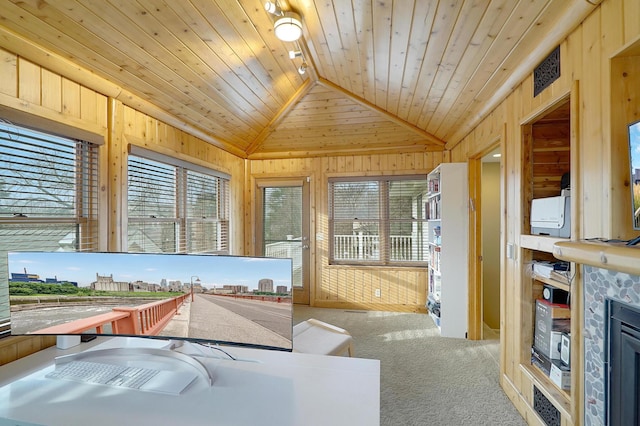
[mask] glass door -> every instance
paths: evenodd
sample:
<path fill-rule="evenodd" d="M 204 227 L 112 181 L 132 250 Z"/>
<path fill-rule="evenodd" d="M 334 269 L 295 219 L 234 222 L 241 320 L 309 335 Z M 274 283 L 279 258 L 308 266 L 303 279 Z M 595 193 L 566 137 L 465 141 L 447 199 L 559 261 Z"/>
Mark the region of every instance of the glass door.
<path fill-rule="evenodd" d="M 291 258 L 293 262 L 292 290 L 294 303 L 309 305 L 309 185 L 305 178 L 292 180 L 266 181 L 258 181 L 256 195 L 256 249 L 259 255 L 280 258 Z"/>

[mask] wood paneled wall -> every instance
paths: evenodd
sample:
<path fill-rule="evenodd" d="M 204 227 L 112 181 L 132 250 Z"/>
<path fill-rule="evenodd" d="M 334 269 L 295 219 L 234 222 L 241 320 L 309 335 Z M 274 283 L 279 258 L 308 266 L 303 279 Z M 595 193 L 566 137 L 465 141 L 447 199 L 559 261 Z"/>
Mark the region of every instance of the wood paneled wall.
<path fill-rule="evenodd" d="M 231 218 L 230 245 L 234 254 L 244 254 L 244 198 L 245 160 L 218 148 L 183 131 L 124 105 L 119 101 L 90 89 L 48 69 L 23 59 L 19 55 L 0 48 L 0 117 L 15 123 L 101 144 L 100 153 L 101 190 L 100 205 L 101 228 L 99 245 L 101 250 L 120 251 L 124 249 L 123 244 L 124 224 L 126 220 L 126 175 L 128 148 L 131 144 L 227 173 L 231 175 Z M 55 344 L 55 337 L 10 337 L 0 340 L 0 365 Z"/>
<path fill-rule="evenodd" d="M 126 175 L 129 146 L 133 145 L 188 162 L 229 174 L 231 178 L 230 183 L 230 222 L 232 226 L 229 237 L 231 252 L 235 254 L 244 254 L 244 197 L 245 160 L 218 148 L 187 133 L 127 106 L 116 100 L 110 99 L 110 119 L 109 158 L 109 170 L 111 208 L 111 228 L 109 250 L 114 251 L 123 251 L 124 229 L 121 225 L 126 219 L 126 210 L 123 197 L 126 196 Z"/>
<path fill-rule="evenodd" d="M 253 198 L 254 181 L 259 178 L 308 176 L 311 180 L 312 202 L 311 234 L 312 262 L 310 293 L 312 306 L 342 308 L 412 311 L 424 311 L 426 302 L 427 274 L 426 268 L 373 267 L 353 267 L 329 265 L 328 254 L 328 178 L 339 176 L 371 176 L 427 173 L 440 163 L 448 160 L 447 154 L 442 152 L 401 153 L 399 154 L 346 156 L 299 159 L 267 160 L 249 160 L 246 197 L 248 204 Z M 250 208 L 245 225 L 248 241 L 254 241 L 251 235 L 254 211 Z M 375 297 L 375 289 L 381 289 L 381 297 Z M 250 254 L 256 249 L 251 244 L 247 247 Z"/>
<path fill-rule="evenodd" d="M 502 241 L 520 247 L 520 234 L 526 234 L 521 198 L 523 164 L 524 126 L 570 97 L 572 107 L 570 132 L 577 145 L 571 147 L 572 193 L 577 224 L 573 238 L 629 238 L 636 235 L 631 228 L 629 202 L 621 202 L 624 197 L 628 198 L 628 160 L 626 126 L 631 121 L 640 119 L 639 84 L 637 73 L 640 61 L 640 4 L 636 0 L 606 0 L 561 43 L 561 77 L 537 97 L 533 97 L 533 77 L 529 76 L 480 124 L 452 149 L 452 161 L 463 161 L 482 152 L 496 137 L 502 140 L 504 191 Z M 532 410 L 531 381 L 519 366 L 526 347 L 523 321 L 530 313 L 522 311 L 522 295 L 524 259 L 521 251 L 512 259 L 502 257 L 502 378 L 503 388 L 531 425 L 541 423 Z M 575 424 L 581 424 L 582 396 L 579 388 L 572 392 Z"/>
<path fill-rule="evenodd" d="M 0 117 L 28 126 L 48 128 L 50 131 L 62 133 L 68 136 L 82 138 L 96 142 L 103 142 L 107 132 L 107 97 L 33 63 L 28 61 L 16 54 L 0 48 Z"/>
<path fill-rule="evenodd" d="M 71 137 L 84 139 L 99 143 L 104 142 L 107 135 L 107 97 L 24 59 L 14 53 L 0 49 L 0 117 L 25 126 L 44 129 Z M 0 365 L 28 355 L 55 344 L 55 336 L 39 336 L 37 337 L 10 337 L 0 340 Z"/>

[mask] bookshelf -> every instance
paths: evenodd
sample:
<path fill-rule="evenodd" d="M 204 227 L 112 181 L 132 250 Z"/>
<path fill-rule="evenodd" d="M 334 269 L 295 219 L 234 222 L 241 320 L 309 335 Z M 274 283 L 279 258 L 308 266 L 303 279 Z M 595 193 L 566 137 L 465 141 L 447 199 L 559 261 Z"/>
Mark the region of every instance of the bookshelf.
<path fill-rule="evenodd" d="M 428 220 L 429 267 L 428 280 L 427 308 L 436 325 L 440 328 L 441 335 L 445 337 L 467 338 L 468 325 L 468 265 L 466 261 L 461 261 L 460 253 L 468 253 L 468 184 L 466 163 L 443 163 L 433 170 L 427 177 L 429 188 L 426 208 Z"/>
<path fill-rule="evenodd" d="M 542 403 L 534 398 L 529 399 L 530 409 L 542 419 L 550 412 L 557 410 L 559 425 L 575 425 L 577 418 L 577 396 L 580 392 L 579 379 L 575 362 L 579 348 L 579 322 L 576 313 L 581 307 L 580 295 L 572 283 L 577 279 L 575 265 L 571 265 L 569 271 L 561 274 L 554 271 L 544 274 L 534 271 L 533 262 L 558 262 L 553 253 L 555 244 L 578 236 L 575 209 L 576 203 L 572 196 L 571 237 L 565 238 L 543 235 L 534 235 L 530 224 L 532 199 L 560 196 L 562 178 L 565 173 L 570 172 L 576 153 L 572 146 L 571 127 L 572 101 L 567 97 L 534 121 L 523 126 L 522 185 L 520 196 L 522 204 L 522 226 L 519 240 L 521 249 L 520 270 L 523 285 L 519 288 L 522 312 L 519 325 L 522 330 L 519 367 L 523 378 L 523 391 L 542 394 L 546 402 Z M 569 329 L 564 328 L 561 332 L 571 331 L 568 335 L 571 342 L 571 389 L 564 389 L 560 386 L 556 376 L 552 376 L 542 365 L 539 354 L 544 351 L 535 346 L 538 299 L 542 301 L 545 285 L 570 293 L 571 305 L 568 309 L 570 322 Z M 570 184 L 570 194 L 574 194 L 575 186 Z M 571 184 L 576 179 L 572 175 Z"/>

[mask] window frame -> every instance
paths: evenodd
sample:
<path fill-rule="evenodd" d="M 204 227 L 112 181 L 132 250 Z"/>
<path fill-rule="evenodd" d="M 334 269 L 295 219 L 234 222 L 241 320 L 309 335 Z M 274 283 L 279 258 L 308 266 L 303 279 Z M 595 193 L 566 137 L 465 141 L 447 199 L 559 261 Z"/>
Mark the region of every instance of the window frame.
<path fill-rule="evenodd" d="M 391 243 L 391 228 L 394 223 L 407 222 L 421 225 L 420 240 L 425 243 L 428 231 L 428 221 L 425 216 L 424 206 L 427 194 L 427 173 L 423 174 L 364 176 L 351 176 L 329 177 L 328 182 L 328 201 L 327 205 L 328 225 L 328 241 L 329 265 L 346 266 L 423 267 L 428 266 L 428 247 L 422 247 L 424 260 L 403 260 L 391 259 L 392 254 Z M 339 183 L 357 183 L 360 182 L 376 182 L 378 186 L 378 219 L 366 218 L 362 222 L 378 222 L 379 258 L 371 260 L 355 259 L 337 259 L 335 255 L 335 226 L 337 221 L 348 222 L 344 219 L 335 219 L 334 200 L 334 184 Z M 424 180 L 425 186 L 424 200 L 415 206 L 421 217 L 397 220 L 390 218 L 390 202 L 391 198 L 390 189 L 392 182 L 409 181 L 421 181 Z"/>
<path fill-rule="evenodd" d="M 50 251 L 56 250 L 48 243 L 52 232 L 52 225 L 69 225 L 76 238 L 69 244 L 63 244 L 57 248 L 75 252 L 88 251 L 101 251 L 104 240 L 102 224 L 105 220 L 101 213 L 106 205 L 105 195 L 100 191 L 104 172 L 101 161 L 104 155 L 104 144 L 95 141 L 100 138 L 79 139 L 77 133 L 70 129 L 68 133 L 49 130 L 46 125 L 40 128 L 22 124 L 27 118 L 21 116 L 22 120 L 15 122 L 0 118 L 3 128 L 2 146 L 3 152 L 9 154 L 2 172 L 10 176 L 15 168 L 27 166 L 32 158 L 21 151 L 12 152 L 12 134 L 18 136 L 24 131 L 22 142 L 35 150 L 42 149 L 49 161 L 41 167 L 50 169 L 66 163 L 67 158 L 74 163 L 73 183 L 68 182 L 74 189 L 62 193 L 64 198 L 72 195 L 71 201 L 74 207 L 56 214 L 44 214 L 36 208 L 29 210 L 29 205 L 38 204 L 38 195 L 47 197 L 47 190 L 39 188 L 40 182 L 50 186 L 52 182 L 45 179 L 34 181 L 25 177 L 27 184 L 13 183 L 20 194 L 33 194 L 34 198 L 25 195 L 15 200 L 23 204 L 14 213 L 8 208 L 0 216 L 0 227 L 8 226 L 10 232 L 26 231 L 19 244 L 4 245 L 3 251 L 35 250 Z M 0 337 L 8 337 L 11 332 L 10 314 L 6 319 L 3 314 L 0 320 Z M 0 302 L 9 309 L 8 273 L 4 277 L 0 282 L 6 285 L 6 306 L 4 301 Z M 65 236 L 57 242 L 70 241 Z M 0 287 L 0 293 L 4 293 L 5 288 Z M 11 231 L 11 227 L 16 227 L 16 231 Z M 4 264 L 0 269 L 4 269 L 8 265 Z"/>
<path fill-rule="evenodd" d="M 139 147 L 130 144 L 127 162 L 127 188 L 126 205 L 124 209 L 126 216 L 126 229 L 124 233 L 124 249 L 129 251 L 129 223 L 136 223 L 140 224 L 169 223 L 174 223 L 174 245 L 175 251 L 161 251 L 165 253 L 180 253 L 227 254 L 231 253 L 230 240 L 230 184 L 231 180 L 228 174 L 183 160 Z M 175 177 L 174 198 L 174 217 L 129 217 L 129 162 L 131 156 L 158 163 L 172 168 Z M 217 212 L 217 217 L 203 218 L 188 216 L 189 175 L 191 172 L 217 180 Z M 203 224 L 211 223 L 217 223 L 217 230 L 215 242 L 216 250 L 189 250 L 191 242 L 189 235 L 190 224 Z"/>

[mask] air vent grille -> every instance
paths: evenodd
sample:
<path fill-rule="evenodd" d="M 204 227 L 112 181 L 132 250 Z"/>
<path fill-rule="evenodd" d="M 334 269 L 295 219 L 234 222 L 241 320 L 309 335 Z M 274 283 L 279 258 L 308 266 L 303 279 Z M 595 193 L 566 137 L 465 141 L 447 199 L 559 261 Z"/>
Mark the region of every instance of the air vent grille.
<path fill-rule="evenodd" d="M 534 97 L 539 94 L 556 80 L 560 77 L 560 48 L 558 45 L 534 70 Z"/>
<path fill-rule="evenodd" d="M 561 416 L 559 411 L 539 389 L 534 385 L 533 389 L 534 391 L 534 409 L 547 426 L 561 426 Z"/>

